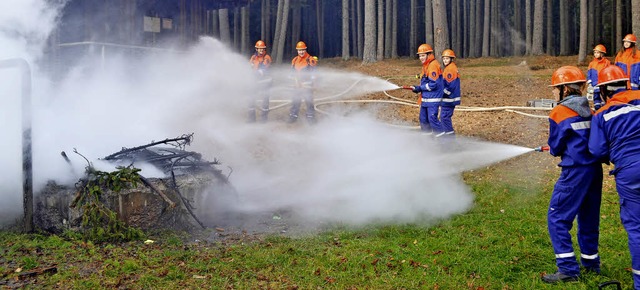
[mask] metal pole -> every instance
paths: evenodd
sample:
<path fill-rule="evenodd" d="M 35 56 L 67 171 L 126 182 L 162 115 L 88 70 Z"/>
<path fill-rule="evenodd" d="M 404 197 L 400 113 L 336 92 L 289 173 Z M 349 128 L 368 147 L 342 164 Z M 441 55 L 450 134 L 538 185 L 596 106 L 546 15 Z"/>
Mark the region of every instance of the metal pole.
<path fill-rule="evenodd" d="M 17 58 L 15 59 L 0 60 L 0 69 L 5 68 L 10 68 L 15 67 L 21 70 L 22 115 L 22 139 L 23 183 L 24 231 L 29 232 L 33 232 L 33 191 L 32 168 L 31 119 L 31 70 L 27 61 L 23 59 Z"/>

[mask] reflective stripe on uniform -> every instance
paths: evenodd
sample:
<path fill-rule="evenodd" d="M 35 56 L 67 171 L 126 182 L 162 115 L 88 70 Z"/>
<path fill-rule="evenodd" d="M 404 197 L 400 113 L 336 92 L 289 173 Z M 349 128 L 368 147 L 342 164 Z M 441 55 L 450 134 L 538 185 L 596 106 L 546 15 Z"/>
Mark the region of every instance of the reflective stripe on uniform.
<path fill-rule="evenodd" d="M 564 258 L 575 257 L 575 253 L 573 252 L 569 252 L 571 253 L 567 253 L 557 254 L 554 256 L 557 258 Z"/>
<path fill-rule="evenodd" d="M 442 89 L 444 90 L 442 91 L 448 95 L 452 94 L 451 93 L 449 90 L 445 89 Z"/>
<path fill-rule="evenodd" d="M 631 86 L 634 87 L 639 87 L 639 85 L 634 83 L 632 83 Z"/>
<path fill-rule="evenodd" d="M 589 259 L 592 260 L 598 258 L 598 254 L 597 253 L 593 255 L 591 255 L 581 254 L 581 258 L 585 259 Z"/>
<path fill-rule="evenodd" d="M 632 269 L 632 273 L 636 275 L 640 275 L 640 270 Z"/>
<path fill-rule="evenodd" d="M 459 101 L 462 99 L 459 97 L 455 97 L 457 98 L 443 98 L 442 101 L 445 102 L 454 102 Z"/>
<path fill-rule="evenodd" d="M 583 121 L 581 122 L 576 122 L 571 124 L 572 129 L 577 130 L 589 129 L 591 121 Z"/>
<path fill-rule="evenodd" d="M 605 121 L 609 121 L 611 119 L 621 115 L 627 114 L 633 111 L 640 111 L 640 105 L 635 106 L 633 105 L 627 105 L 623 107 L 614 111 L 609 112 L 604 114 L 603 117 Z"/>
<path fill-rule="evenodd" d="M 443 100 L 440 98 L 422 98 L 422 102 L 440 102 Z"/>

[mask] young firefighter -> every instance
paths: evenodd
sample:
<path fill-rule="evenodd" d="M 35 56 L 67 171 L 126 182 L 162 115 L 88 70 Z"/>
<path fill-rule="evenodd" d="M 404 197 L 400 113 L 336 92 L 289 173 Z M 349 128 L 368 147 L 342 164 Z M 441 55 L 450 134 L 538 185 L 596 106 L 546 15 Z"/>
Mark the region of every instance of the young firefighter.
<path fill-rule="evenodd" d="M 313 83 L 315 78 L 314 73 L 317 62 L 317 58 L 307 53 L 307 45 L 302 41 L 300 41 L 296 44 L 297 56 L 293 58 L 291 65 L 295 82 L 295 86 L 296 90 L 292 99 L 292 106 L 291 108 L 288 122 L 293 124 L 297 119 L 303 97 L 306 104 L 306 116 L 309 123 L 314 125 L 315 121 L 315 111 L 313 99 Z"/>
<path fill-rule="evenodd" d="M 623 42 L 623 48 L 617 53 L 614 61 L 615 65 L 619 66 L 624 72 L 629 79 L 627 83 L 627 89 L 638 90 L 640 83 L 640 53 L 636 47 L 636 36 L 632 34 L 629 34 L 624 37 Z"/>
<path fill-rule="evenodd" d="M 619 195 L 621 221 L 628 235 L 628 245 L 631 257 L 632 273 L 635 289 L 640 290 L 640 153 L 640 91 L 626 91 L 627 78 L 623 70 L 616 66 L 610 66 L 599 72 L 599 84 L 602 96 L 606 103 L 593 117 L 589 142 L 589 149 L 597 157 L 604 161 L 610 161 L 616 166 L 609 174 L 615 176 L 616 189 Z"/>
<path fill-rule="evenodd" d="M 576 281 L 580 273 L 580 267 L 576 260 L 570 232 L 577 215 L 578 225 L 577 236 L 581 254 L 581 262 L 587 271 L 599 273 L 600 269 L 600 259 L 598 253 L 599 225 L 602 184 L 602 166 L 598 159 L 589 152 L 588 144 L 592 112 L 587 98 L 581 96 L 581 91 L 586 82 L 586 78 L 579 68 L 572 66 L 565 66 L 556 70 L 552 75 L 552 81 L 553 93 L 559 104 L 550 112 L 549 119 L 550 125 L 548 143 L 551 155 L 561 157 L 561 173 L 552 193 L 548 212 L 548 230 L 556 258 L 557 272 L 553 274 L 547 274 L 542 277 L 543 281 L 549 283 Z"/>
<path fill-rule="evenodd" d="M 269 90 L 272 79 L 266 74 L 272 62 L 271 57 L 266 52 L 266 45 L 264 41 L 258 40 L 255 45 L 256 52 L 251 56 L 250 64 L 256 73 L 260 89 L 259 93 L 261 98 L 262 103 L 260 109 L 260 122 L 266 122 L 268 118 L 269 106 Z M 249 103 L 248 118 L 249 122 L 256 122 L 256 100 L 252 98 Z"/>
<path fill-rule="evenodd" d="M 441 68 L 439 62 L 434 58 L 433 49 L 429 44 L 421 44 L 418 49 L 417 53 L 422 64 L 422 71 L 420 76 L 421 80 L 420 85 L 410 87 L 414 93 L 421 93 L 421 105 L 419 119 L 422 132 L 426 134 L 438 134 L 443 131 L 438 118 L 438 112 L 440 104 L 442 100 L 443 92 L 443 84 Z"/>
<path fill-rule="evenodd" d="M 437 137 L 445 135 L 448 136 L 454 136 L 455 134 L 452 122 L 452 117 L 454 112 L 455 106 L 460 104 L 460 81 L 458 68 L 454 61 L 456 57 L 454 51 L 450 49 L 445 49 L 442 54 L 442 60 L 445 67 L 442 74 L 443 75 L 444 83 L 443 96 L 440 109 L 440 120 L 443 132 L 436 136 Z"/>
<path fill-rule="evenodd" d="M 590 63 L 587 72 L 587 77 L 588 91 L 593 94 L 593 99 L 595 111 L 605 104 L 604 103 L 600 95 L 600 90 L 598 86 L 598 73 L 604 68 L 610 65 L 610 61 L 603 56 L 606 54 L 606 49 L 604 45 L 598 43 L 593 50 L 594 58 Z"/>

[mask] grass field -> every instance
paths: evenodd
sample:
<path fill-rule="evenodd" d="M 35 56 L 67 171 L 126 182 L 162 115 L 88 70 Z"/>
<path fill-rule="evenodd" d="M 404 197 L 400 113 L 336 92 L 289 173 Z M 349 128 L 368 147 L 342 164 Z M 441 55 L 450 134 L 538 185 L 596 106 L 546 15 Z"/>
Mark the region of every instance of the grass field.
<path fill-rule="evenodd" d="M 149 235 L 156 243 L 146 245 L 141 241 L 115 245 L 111 244 L 97 245 L 59 236 L 28 235 L 5 232 L 0 232 L 0 284 L 9 287 L 24 285 L 33 288 L 93 289 L 104 288 L 145 289 L 474 289 L 597 289 L 598 284 L 611 280 L 619 280 L 627 290 L 632 285 L 627 239 L 618 217 L 618 200 L 610 177 L 606 177 L 601 216 L 600 254 L 602 258 L 602 275 L 584 274 L 579 282 L 557 286 L 544 284 L 539 277 L 544 273 L 555 272 L 554 258 L 546 227 L 546 213 L 549 196 L 558 171 L 546 172 L 530 177 L 514 172 L 507 161 L 484 169 L 465 173 L 463 177 L 475 194 L 475 206 L 466 213 L 447 220 L 426 222 L 422 224 L 380 225 L 355 229 L 337 225 L 317 234 L 300 237 L 266 236 L 258 238 L 225 240 L 212 243 L 201 242 L 173 234 Z M 43 274 L 20 281 L 26 272 L 52 266 L 57 268 L 57 274 Z"/>

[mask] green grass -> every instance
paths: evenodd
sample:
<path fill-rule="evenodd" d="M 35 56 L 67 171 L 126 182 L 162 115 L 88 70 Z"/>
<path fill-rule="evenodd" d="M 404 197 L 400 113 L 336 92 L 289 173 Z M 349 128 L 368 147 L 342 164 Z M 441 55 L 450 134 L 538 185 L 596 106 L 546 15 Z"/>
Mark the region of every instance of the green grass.
<path fill-rule="evenodd" d="M 617 196 L 608 186 L 603 198 L 601 226 L 600 253 L 603 262 L 601 275 L 586 274 L 579 282 L 556 286 L 543 284 L 539 277 L 545 272 L 555 272 L 555 262 L 546 227 L 547 204 L 557 173 L 549 173 L 536 179 L 524 177 L 499 164 L 486 170 L 464 173 L 464 179 L 475 193 L 475 206 L 467 213 L 436 223 L 369 226 L 357 229 L 338 226 L 321 233 L 296 238 L 269 236 L 257 239 L 211 243 L 185 243 L 180 237 L 168 234 L 153 238 L 157 243 L 149 245 L 138 242 L 98 245 L 77 240 L 68 240 L 55 236 L 30 235 L 0 232 L 0 281 L 13 280 L 17 275 L 16 268 L 29 269 L 57 265 L 59 271 L 53 275 L 42 275 L 29 283 L 34 288 L 69 288 L 86 289 L 107 288 L 162 289 L 467 289 L 596 289 L 599 283 L 615 279 L 621 281 L 628 289 L 632 285 L 626 234 L 619 222 Z"/>

